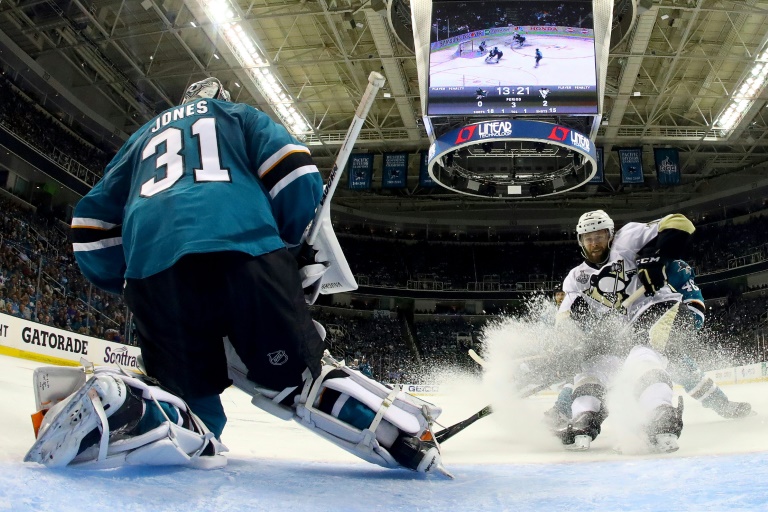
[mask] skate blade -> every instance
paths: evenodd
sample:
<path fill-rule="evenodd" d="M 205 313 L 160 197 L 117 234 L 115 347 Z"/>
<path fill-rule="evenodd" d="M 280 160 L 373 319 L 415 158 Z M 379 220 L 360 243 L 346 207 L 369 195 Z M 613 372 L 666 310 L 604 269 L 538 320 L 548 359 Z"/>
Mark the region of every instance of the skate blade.
<path fill-rule="evenodd" d="M 443 463 L 438 463 L 434 469 L 440 474 L 452 480 L 456 477 L 446 469 L 442 464 Z"/>
<path fill-rule="evenodd" d="M 653 451 L 660 453 L 671 453 L 679 450 L 678 439 L 674 434 L 657 434 L 655 437 L 655 442 L 653 446 Z"/>
<path fill-rule="evenodd" d="M 94 411 L 92 401 L 86 397 L 96 384 L 98 379 L 92 378 L 74 394 L 67 405 L 62 409 L 39 437 L 24 457 L 24 462 L 35 462 L 52 467 L 65 466 L 77 453 L 81 439 L 72 439 L 78 435 L 83 436 L 89 432 L 82 432 L 80 426 L 89 420 Z M 71 447 L 76 443 L 74 455 L 65 462 L 61 459 L 55 461 L 54 454 L 60 452 L 65 445 Z"/>
<path fill-rule="evenodd" d="M 570 451 L 585 451 L 589 449 L 591 444 L 592 438 L 587 435 L 578 435 L 574 437 L 574 443 L 565 446 Z"/>

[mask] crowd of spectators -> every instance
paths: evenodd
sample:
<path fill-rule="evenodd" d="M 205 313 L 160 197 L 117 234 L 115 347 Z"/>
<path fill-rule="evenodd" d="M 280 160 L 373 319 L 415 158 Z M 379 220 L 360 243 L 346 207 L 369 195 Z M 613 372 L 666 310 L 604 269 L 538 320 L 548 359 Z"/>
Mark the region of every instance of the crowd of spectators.
<path fill-rule="evenodd" d="M 338 237 L 353 272 L 364 277 L 365 282 L 372 286 L 395 287 L 415 287 L 414 282 L 438 281 L 444 286 L 440 289 L 468 289 L 468 285 L 484 281 L 493 275 L 503 287 L 514 290 L 516 283 L 561 281 L 568 271 L 582 260 L 579 248 L 574 238 L 565 237 L 559 241 L 534 242 L 524 237 L 519 241 L 497 242 L 472 242 L 409 240 L 397 240 L 370 235 L 363 235 L 341 232 Z M 750 262 L 768 259 L 768 209 L 749 217 L 743 222 L 723 221 L 698 227 L 691 242 L 688 260 L 699 275 L 732 268 L 739 258 L 754 255 Z"/>
<path fill-rule="evenodd" d="M 99 291 L 88 284 L 77 268 L 66 233 L 66 226 L 46 217 L 37 216 L 6 200 L 0 200 L 0 312 L 79 333 L 125 343 L 127 309 L 120 297 Z M 481 335 L 484 321 L 494 318 L 492 314 L 469 317 L 461 311 L 417 315 L 418 321 L 407 322 L 401 314 L 369 308 L 361 309 L 315 306 L 312 315 L 328 329 L 328 347 L 335 356 L 370 368 L 376 378 L 389 382 L 415 382 L 425 367 L 450 365 L 472 369 L 472 362 L 466 357 L 467 347 L 476 347 Z M 729 351 L 739 362 L 750 362 L 756 358 L 755 333 L 768 326 L 768 290 L 761 291 L 759 287 L 744 296 L 732 295 L 711 306 L 708 313 L 706 340 L 720 350 Z M 726 247 L 749 251 L 753 243 L 759 243 L 764 217 L 758 217 L 745 223 L 718 230 L 701 230 L 708 247 Z M 483 264 L 489 264 L 493 257 L 499 266 L 522 257 L 522 253 L 536 250 L 536 244 L 525 243 L 495 255 L 481 247 L 452 247 L 450 262 L 438 270 L 448 276 L 454 264 L 482 258 Z M 383 249 L 390 241 L 378 241 L 370 246 L 407 268 L 411 260 L 417 271 L 433 257 L 437 259 L 446 247 L 425 243 L 400 243 L 397 251 Z M 357 244 L 346 250 L 361 259 L 367 244 Z M 465 250 L 464 258 L 453 258 L 455 249 Z M 521 314 L 522 310 L 508 310 L 505 314 Z M 751 238 L 742 243 L 742 236 Z M 378 261 L 372 257 L 366 261 Z"/>
<path fill-rule="evenodd" d="M 418 363 L 406 341 L 407 337 L 402 320 L 393 313 L 385 312 L 379 314 L 374 311 L 352 311 L 331 307 L 314 307 L 313 318 L 325 326 L 327 333 L 327 345 L 333 356 L 339 359 L 343 359 L 348 363 L 357 359 L 369 365 L 375 378 L 393 383 L 408 382 L 414 369 L 418 367 Z"/>
<path fill-rule="evenodd" d="M 0 123 L 6 128 L 22 138 L 41 152 L 68 170 L 73 160 L 99 176 L 103 175 L 103 170 L 114 152 L 110 152 L 100 148 L 75 133 L 76 127 L 65 126 L 54 114 L 44 109 L 39 98 L 32 92 L 25 92 L 16 86 L 8 74 L 1 74 L 0 79 L 0 94 L 3 100 L 0 104 Z"/>
<path fill-rule="evenodd" d="M 758 333 L 765 332 L 768 328 L 768 296 L 762 295 L 755 295 L 750 293 L 739 296 L 733 296 L 725 300 L 720 304 L 714 304 L 708 310 L 706 325 L 702 338 L 708 344 L 719 350 L 727 352 L 737 363 L 746 364 L 764 360 L 765 355 L 756 343 Z"/>
<path fill-rule="evenodd" d="M 472 371 L 478 369 L 477 364 L 468 357 L 467 352 L 469 348 L 479 348 L 478 342 L 481 335 L 484 321 L 471 322 L 466 316 L 457 316 L 455 317 L 431 318 L 423 318 L 415 323 L 417 343 L 426 364 L 433 367 L 454 367 Z"/>
<path fill-rule="evenodd" d="M 0 199 L 0 311 L 10 315 L 86 335 L 119 342 L 125 342 L 126 309 L 120 297 L 103 292 L 90 286 L 75 264 L 70 244 L 62 228 L 48 218 L 32 215 L 8 200 Z"/>
<path fill-rule="evenodd" d="M 581 258 L 574 234 L 553 232 L 466 234 L 460 237 L 432 233 L 428 242 L 426 234 L 410 235 L 390 230 L 347 227 L 341 229 L 338 237 L 354 273 L 372 287 L 404 287 L 415 284 L 436 285 L 433 289 L 467 289 L 469 285 L 489 279 L 512 291 L 517 283 L 558 282 Z M 125 343 L 127 309 L 120 298 L 91 287 L 76 268 L 65 226 L 50 218 L 32 214 L 10 202 L 0 199 L 0 311 L 43 324 Z M 466 365 L 466 346 L 475 342 L 482 327 L 453 312 L 451 319 L 439 318 L 412 323 L 410 333 L 401 318 L 378 315 L 366 306 L 364 310 L 342 315 L 335 308 L 315 308 L 318 320 L 330 326 L 328 344 L 338 356 L 370 366 L 377 378 L 397 383 L 411 379 L 426 364 Z M 0 124 L 66 167 L 68 158 L 78 161 L 100 175 L 111 155 L 85 140 L 40 105 L 38 97 L 17 87 L 7 74 L 0 77 L 0 93 L 9 101 L 0 102 Z M 740 218 L 699 218 L 688 260 L 700 275 L 768 259 L 768 218 L 768 209 Z M 721 306 L 710 309 L 708 338 L 735 353 L 749 354 L 756 330 L 766 328 L 766 299 L 732 296 Z"/>

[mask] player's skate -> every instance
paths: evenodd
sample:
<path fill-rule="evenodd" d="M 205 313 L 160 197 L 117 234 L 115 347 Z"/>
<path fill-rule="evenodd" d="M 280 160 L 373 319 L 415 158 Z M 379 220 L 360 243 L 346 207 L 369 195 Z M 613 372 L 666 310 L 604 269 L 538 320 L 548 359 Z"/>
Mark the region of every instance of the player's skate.
<path fill-rule="evenodd" d="M 714 401 L 711 403 L 706 403 L 706 400 L 702 400 L 702 405 L 713 410 L 722 417 L 728 419 L 736 419 L 754 415 L 750 403 L 742 402 L 730 401 L 726 398 L 725 400 Z"/>
<path fill-rule="evenodd" d="M 667 405 L 663 405 L 656 408 L 653 412 L 653 418 L 646 428 L 646 432 L 648 436 L 651 450 L 658 453 L 669 453 L 679 450 L 678 439 L 681 433 L 683 426 L 682 414 L 683 410 L 683 404 L 682 397 L 679 397 L 679 403 L 677 408 Z"/>
<path fill-rule="evenodd" d="M 606 416 L 601 412 L 586 411 L 580 415 L 567 425 L 556 432 L 565 447 L 570 450 L 579 451 L 584 451 L 589 449 L 593 440 L 600 434 L 602 422 Z"/>

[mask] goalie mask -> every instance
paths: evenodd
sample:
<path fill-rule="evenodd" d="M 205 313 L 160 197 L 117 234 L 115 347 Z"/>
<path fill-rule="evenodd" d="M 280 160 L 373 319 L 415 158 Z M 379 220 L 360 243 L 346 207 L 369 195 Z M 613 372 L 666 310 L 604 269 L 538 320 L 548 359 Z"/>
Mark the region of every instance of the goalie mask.
<path fill-rule="evenodd" d="M 189 86 L 184 95 L 181 103 L 182 105 L 201 98 L 208 98 L 226 101 L 230 101 L 230 93 L 225 89 L 220 81 L 214 77 L 210 77 L 192 84 Z"/>

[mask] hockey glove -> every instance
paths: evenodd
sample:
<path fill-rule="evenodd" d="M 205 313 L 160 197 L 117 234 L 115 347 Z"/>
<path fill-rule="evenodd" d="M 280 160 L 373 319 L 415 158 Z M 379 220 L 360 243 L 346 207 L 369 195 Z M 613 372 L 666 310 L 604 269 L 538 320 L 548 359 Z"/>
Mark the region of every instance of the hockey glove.
<path fill-rule="evenodd" d="M 637 274 L 640 281 L 645 290 L 645 296 L 649 297 L 655 295 L 655 293 L 667 283 L 666 265 L 659 256 L 653 256 L 651 257 L 645 257 L 641 258 L 636 261 L 637 270 Z"/>
<path fill-rule="evenodd" d="M 316 262 L 315 258 L 317 254 L 316 250 L 306 243 L 302 243 L 300 250 L 296 258 L 299 268 L 299 272 L 305 297 L 305 302 L 311 305 L 315 302 L 321 290 L 322 278 L 330 265 L 328 262 Z"/>

